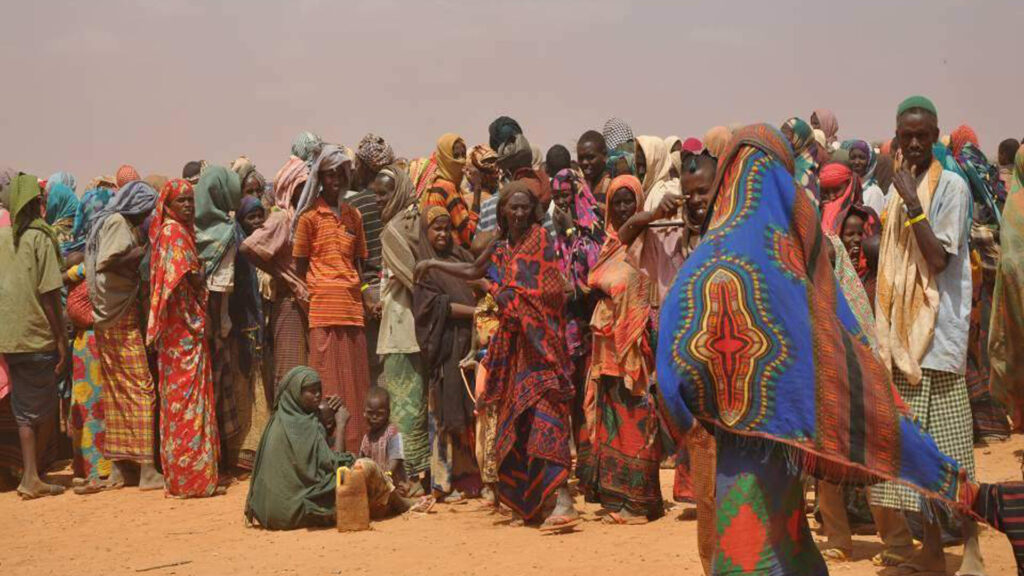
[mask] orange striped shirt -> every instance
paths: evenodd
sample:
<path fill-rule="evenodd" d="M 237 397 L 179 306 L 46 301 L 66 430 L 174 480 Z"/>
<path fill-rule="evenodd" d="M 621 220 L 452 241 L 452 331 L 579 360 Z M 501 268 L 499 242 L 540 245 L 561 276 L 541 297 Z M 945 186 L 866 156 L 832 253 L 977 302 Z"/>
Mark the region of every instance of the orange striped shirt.
<path fill-rule="evenodd" d="M 361 283 L 356 261 L 368 256 L 361 215 L 354 207 L 344 203 L 340 207 L 340 219 L 331 209 L 322 198 L 318 198 L 311 209 L 300 216 L 293 244 L 293 258 L 309 258 L 309 265 L 306 277 L 310 295 L 309 327 L 364 325 L 364 314 L 360 287 Z"/>
<path fill-rule="evenodd" d="M 421 212 L 425 212 L 429 206 L 440 206 L 449 211 L 453 233 L 463 247 L 469 249 L 479 221 L 479 215 L 471 210 L 460 193 L 456 191 L 455 186 L 449 181 L 438 178 L 426 192 L 421 200 Z"/>

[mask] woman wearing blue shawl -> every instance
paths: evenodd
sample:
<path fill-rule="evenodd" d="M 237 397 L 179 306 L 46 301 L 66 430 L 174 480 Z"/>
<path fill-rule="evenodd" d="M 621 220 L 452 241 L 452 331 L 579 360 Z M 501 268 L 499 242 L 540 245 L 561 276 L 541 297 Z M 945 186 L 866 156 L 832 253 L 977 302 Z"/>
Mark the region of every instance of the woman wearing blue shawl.
<path fill-rule="evenodd" d="M 687 259 L 661 308 L 657 368 L 667 424 L 678 439 L 698 422 L 714 431 L 718 445 L 716 498 L 718 543 L 713 563 L 714 574 L 823 575 L 829 573 L 807 527 L 800 476 L 806 474 L 835 483 L 865 485 L 891 479 L 911 487 L 934 502 L 978 515 L 1004 531 L 1008 516 L 1021 514 L 1006 505 L 1016 487 L 970 484 L 957 463 L 937 450 L 934 441 L 920 430 L 894 392 L 888 371 L 871 351 L 853 315 L 837 287 L 813 202 L 793 184 L 793 152 L 782 134 L 765 124 L 738 130 L 721 161 L 703 241 Z"/>
<path fill-rule="evenodd" d="M 79 201 L 72 189 L 64 184 L 58 183 L 47 185 L 48 192 L 46 196 L 46 209 L 45 220 L 53 229 L 61 246 L 61 251 L 66 252 L 65 245 L 73 240 L 72 230 L 79 205 Z"/>

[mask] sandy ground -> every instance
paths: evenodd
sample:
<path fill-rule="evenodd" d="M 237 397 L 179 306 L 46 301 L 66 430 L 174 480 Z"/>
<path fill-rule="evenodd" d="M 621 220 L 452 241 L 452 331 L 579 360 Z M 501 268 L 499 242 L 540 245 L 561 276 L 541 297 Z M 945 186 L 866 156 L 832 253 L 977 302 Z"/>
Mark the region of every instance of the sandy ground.
<path fill-rule="evenodd" d="M 624 573 L 696 575 L 702 574 L 696 551 L 695 522 L 677 520 L 681 507 L 673 508 L 664 518 L 644 526 L 605 526 L 595 518 L 596 506 L 581 503 L 588 519 L 576 533 L 545 536 L 533 528 L 510 528 L 502 518 L 490 515 L 474 502 L 463 505 L 438 505 L 430 515 L 410 518 L 401 517 L 375 523 L 371 532 L 339 533 L 331 529 L 270 532 L 244 527 L 242 512 L 248 487 L 244 481 L 230 488 L 227 495 L 205 500 L 169 500 L 159 492 L 144 493 L 131 489 L 83 497 L 70 494 L 22 503 L 13 492 L 0 493 L 3 536 L 0 540 L 0 574 L 149 574 L 153 575 L 286 574 L 428 574 L 435 576 L 454 574 L 597 574 Z M 979 477 L 989 481 L 1021 479 L 1016 451 L 1024 449 L 1024 435 L 977 450 Z M 982 545 L 990 576 L 1015 574 L 1010 546 L 1002 535 L 988 528 L 982 532 Z M 832 566 L 832 575 L 867 576 L 879 573 L 869 560 L 880 548 L 876 537 L 864 536 L 856 538 L 854 562 Z M 959 548 L 947 549 L 948 574 L 952 575 L 960 562 Z M 671 495 L 672 471 L 662 471 L 663 494 Z M 66 471 L 50 475 L 60 481 L 70 481 Z"/>

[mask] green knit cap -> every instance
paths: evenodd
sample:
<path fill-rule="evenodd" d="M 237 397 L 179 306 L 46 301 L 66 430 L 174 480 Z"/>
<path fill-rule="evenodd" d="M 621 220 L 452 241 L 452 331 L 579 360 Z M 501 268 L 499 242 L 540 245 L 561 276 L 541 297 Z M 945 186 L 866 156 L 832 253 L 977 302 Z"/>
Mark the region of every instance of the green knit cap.
<path fill-rule="evenodd" d="M 925 110 L 930 112 L 937 117 L 937 110 L 931 100 L 926 97 L 919 95 L 915 95 L 906 99 L 899 105 L 897 113 L 897 119 L 909 110 L 917 108 Z"/>

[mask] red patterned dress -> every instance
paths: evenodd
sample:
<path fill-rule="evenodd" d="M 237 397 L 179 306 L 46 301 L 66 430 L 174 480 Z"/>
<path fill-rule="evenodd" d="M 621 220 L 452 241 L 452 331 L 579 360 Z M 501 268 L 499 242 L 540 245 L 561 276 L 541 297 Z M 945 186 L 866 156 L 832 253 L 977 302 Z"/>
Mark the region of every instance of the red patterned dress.
<path fill-rule="evenodd" d="M 164 205 L 190 186 L 185 180 L 173 180 L 165 186 L 156 207 L 152 231 L 151 296 L 147 340 L 158 351 L 161 406 L 161 457 L 167 495 L 181 497 L 212 496 L 217 488 L 219 447 L 211 369 L 205 331 L 207 297 L 205 288 L 195 289 L 186 279 L 188 273 L 201 271 L 202 266 L 197 256 L 193 226 L 176 221 Z"/>
<path fill-rule="evenodd" d="M 500 244 L 492 257 L 496 277 L 491 289 L 499 310 L 499 326 L 491 341 L 484 364 L 488 372 L 486 388 L 479 400 L 480 404 L 496 406 L 498 412 L 495 446 L 499 477 L 498 493 L 501 500 L 527 521 L 537 518 L 544 502 L 568 479 L 570 460 L 569 409 L 574 390 L 569 379 L 570 367 L 564 334 L 565 282 L 560 270 L 553 239 L 536 223 L 515 246 Z"/>

